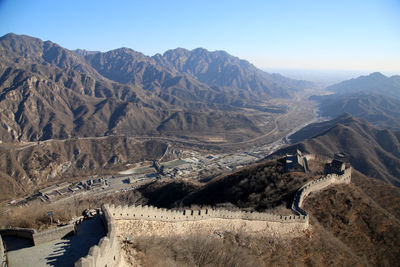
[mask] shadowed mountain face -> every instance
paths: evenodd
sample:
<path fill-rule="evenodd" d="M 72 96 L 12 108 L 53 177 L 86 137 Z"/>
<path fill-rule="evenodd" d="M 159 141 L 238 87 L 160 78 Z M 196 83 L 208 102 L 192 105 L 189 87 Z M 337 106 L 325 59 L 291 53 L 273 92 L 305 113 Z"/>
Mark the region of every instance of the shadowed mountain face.
<path fill-rule="evenodd" d="M 380 128 L 398 130 L 400 129 L 400 76 L 396 75 L 395 76 L 387 77 L 379 72 L 375 72 L 367 76 L 361 76 L 357 78 L 349 80 L 327 87 L 326 90 L 336 93 L 332 95 L 318 96 L 314 96 L 309 99 L 319 102 L 319 106 L 321 115 L 333 118 L 345 112 L 352 114 L 352 115 L 366 120 L 376 126 Z"/>
<path fill-rule="evenodd" d="M 375 72 L 367 76 L 361 76 L 357 78 L 349 80 L 330 86 L 326 88 L 327 90 L 342 94 L 345 93 L 368 92 L 379 94 L 396 98 L 400 98 L 400 76 L 396 75 L 389 77 L 387 77 L 379 72 Z"/>
<path fill-rule="evenodd" d="M 331 117 L 333 118 L 338 116 L 345 112 L 349 113 L 354 116 L 361 118 L 380 128 L 396 130 L 400 130 L 400 100 L 379 94 L 377 94 L 366 92 L 359 93 L 341 94 L 337 94 L 325 96 L 314 96 L 309 98 L 318 102 L 321 115 L 327 117 Z"/>
<path fill-rule="evenodd" d="M 182 199 L 181 203 L 187 206 L 195 204 L 200 205 L 229 205 L 226 207 L 234 206 L 251 210 L 264 211 L 280 205 L 290 206 L 293 199 L 294 194 L 297 190 L 308 178 L 299 173 L 285 173 L 283 161 L 277 161 L 273 160 L 264 162 L 227 175 L 212 181 L 202 188 L 192 192 Z"/>
<path fill-rule="evenodd" d="M 310 83 L 292 80 L 279 75 L 273 75 L 262 72 L 246 61 L 231 56 L 225 52 L 210 52 L 201 48 L 191 51 L 180 49 L 168 51 L 162 56 L 149 57 L 128 48 L 122 48 L 103 53 L 81 50 L 71 51 L 49 41 L 44 41 L 27 36 L 9 34 L 0 38 L 0 107 L 2 111 L 0 115 L 0 137 L 3 142 L 30 141 L 116 134 L 131 135 L 157 135 L 178 133 L 182 136 L 194 135 L 202 131 L 217 135 L 227 133 L 233 135 L 242 135 L 244 126 L 248 126 L 244 138 L 253 137 L 260 133 L 256 123 L 244 112 L 244 108 L 259 110 L 267 108 L 264 101 L 276 97 L 288 97 L 293 90 L 299 90 L 311 85 Z"/>
<path fill-rule="evenodd" d="M 354 168 L 368 176 L 380 179 L 399 187 L 400 183 L 400 131 L 382 130 L 377 128 L 365 121 L 355 118 L 348 114 L 345 114 L 335 119 L 325 122 L 312 124 L 302 129 L 289 137 L 291 141 L 295 144 L 277 151 L 273 154 L 283 154 L 298 148 L 303 151 L 327 157 L 332 157 L 333 153 L 342 151 L 347 152 L 350 156 L 350 162 Z"/>

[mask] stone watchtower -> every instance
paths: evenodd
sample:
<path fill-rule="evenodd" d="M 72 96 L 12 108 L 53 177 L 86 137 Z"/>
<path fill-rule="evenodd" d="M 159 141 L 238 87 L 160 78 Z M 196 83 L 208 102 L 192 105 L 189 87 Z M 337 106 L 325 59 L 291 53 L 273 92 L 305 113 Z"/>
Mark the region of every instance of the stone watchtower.
<path fill-rule="evenodd" d="M 343 175 L 345 170 L 350 167 L 350 165 L 349 154 L 348 154 L 344 152 L 339 152 L 341 153 L 335 153 L 334 158 L 331 162 L 326 164 L 324 170 L 325 175 L 330 174 L 332 174 Z"/>
<path fill-rule="evenodd" d="M 285 172 L 289 172 L 296 171 L 305 172 L 307 168 L 306 169 L 306 164 L 305 162 L 306 160 L 302 153 L 297 149 L 295 153 L 291 154 L 286 154 L 285 159 Z"/>

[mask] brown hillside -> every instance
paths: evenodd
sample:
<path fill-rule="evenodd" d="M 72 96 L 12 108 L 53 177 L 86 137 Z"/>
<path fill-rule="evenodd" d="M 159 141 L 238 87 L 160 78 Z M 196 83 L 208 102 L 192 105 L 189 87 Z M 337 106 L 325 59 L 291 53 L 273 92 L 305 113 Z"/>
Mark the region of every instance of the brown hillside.
<path fill-rule="evenodd" d="M 400 190 L 379 181 L 369 179 L 356 171 L 353 175 L 353 184 L 336 186 L 323 191 L 308 198 L 305 205 L 305 209 L 309 211 L 312 217 L 330 234 L 335 237 L 343 249 L 351 251 L 357 262 L 363 265 L 386 266 L 395 266 L 400 255 L 400 218 L 398 213 L 400 202 L 399 196 Z"/>
<path fill-rule="evenodd" d="M 335 119 L 330 121 L 320 123 L 312 124 L 295 133 L 293 136 L 298 143 L 279 150 L 273 155 L 282 154 L 299 148 L 301 150 L 328 158 L 332 157 L 333 153 L 342 151 L 347 152 L 350 156 L 350 163 L 356 169 L 369 177 L 373 177 L 383 180 L 396 186 L 400 186 L 400 131 L 381 130 L 377 128 L 365 121 L 354 117 L 348 114 L 345 114 Z"/>
<path fill-rule="evenodd" d="M 163 155 L 167 147 L 165 143 L 154 141 L 148 141 L 144 142 L 138 141 L 124 137 L 105 137 L 107 138 L 89 139 L 76 139 L 64 141 L 54 141 L 35 143 L 25 148 L 19 149 L 13 146 L 6 146 L 0 147 L 0 162 L 1 188 L 0 200 L 8 199 L 24 192 L 31 193 L 36 189 L 68 179 L 76 180 L 86 176 L 105 173 L 125 168 L 126 164 L 129 164 L 146 160 L 157 160 Z"/>
<path fill-rule="evenodd" d="M 234 266 L 248 266 L 248 264 L 258 266 L 396 266 L 400 253 L 399 247 L 400 243 L 400 189 L 378 180 L 369 178 L 354 170 L 351 185 L 335 185 L 317 193 L 313 193 L 306 199 L 304 208 L 309 212 L 311 217 L 309 230 L 305 231 L 303 236 L 292 238 L 288 237 L 272 238 L 248 236 L 244 233 L 220 232 L 221 238 L 205 236 L 200 232 L 196 235 L 188 237 L 162 237 L 140 238 L 135 240 L 134 247 L 126 247 L 128 255 L 132 256 L 135 249 L 135 261 L 139 260 L 144 266 L 161 266 L 168 261 L 170 265 L 191 266 L 196 263 L 201 265 L 206 262 L 213 266 L 223 266 L 227 264 Z M 192 187 L 181 185 L 177 182 L 165 184 L 160 187 L 152 185 L 156 192 L 161 193 L 163 199 L 172 201 L 171 197 L 179 195 L 176 190 L 189 195 L 182 200 L 190 199 L 192 203 L 205 203 L 205 196 L 209 197 L 207 204 L 217 206 L 229 196 L 245 200 L 244 196 L 248 193 L 254 196 L 261 196 L 255 184 L 250 182 L 252 178 L 251 172 L 260 175 L 261 165 L 249 167 L 247 172 L 238 172 L 227 177 L 223 177 L 197 190 Z M 146 191 L 149 201 L 159 199 L 160 194 L 150 195 Z M 254 203 L 242 201 L 242 208 L 252 208 Z M 273 180 L 270 174 L 265 174 L 271 178 L 261 179 L 260 184 Z M 283 195 L 276 195 L 270 191 L 276 203 Z M 264 164 L 263 169 L 267 169 L 272 166 L 272 161 Z M 165 198 L 168 189 L 172 191 L 170 198 Z M 217 185 L 226 184 L 225 190 Z M 299 174 L 292 174 L 294 180 Z M 211 191 L 209 187 L 218 189 Z"/>

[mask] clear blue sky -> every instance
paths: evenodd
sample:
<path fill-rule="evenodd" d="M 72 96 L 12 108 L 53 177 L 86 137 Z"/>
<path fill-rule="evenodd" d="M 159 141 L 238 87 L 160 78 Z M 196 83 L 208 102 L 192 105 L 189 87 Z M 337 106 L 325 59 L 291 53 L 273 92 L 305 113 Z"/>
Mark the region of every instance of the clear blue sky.
<path fill-rule="evenodd" d="M 105 51 L 121 47 L 128 47 L 148 55 L 159 53 L 178 47 L 190 49 L 201 47 L 211 50 L 225 50 L 231 54 L 248 60 L 260 68 L 289 68 L 363 70 L 400 72 L 400 0 L 324 0 L 306 1 L 294 0 L 254 1 L 218 0 L 178 1 L 174 0 L 156 1 L 146 0 L 134 1 L 72 0 L 66 1 L 52 0 L 0 0 L 0 36 L 10 32 L 28 35 L 55 42 L 69 49 L 83 48 L 89 50 Z"/>

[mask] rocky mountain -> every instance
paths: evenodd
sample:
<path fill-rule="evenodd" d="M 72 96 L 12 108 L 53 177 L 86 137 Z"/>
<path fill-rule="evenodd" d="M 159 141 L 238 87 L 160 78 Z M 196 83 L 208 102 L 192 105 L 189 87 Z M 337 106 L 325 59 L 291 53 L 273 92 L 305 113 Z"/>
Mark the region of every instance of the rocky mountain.
<path fill-rule="evenodd" d="M 328 91 L 332 91 L 338 93 L 344 93 L 367 92 L 371 92 L 377 94 L 381 94 L 392 97 L 396 98 L 400 98 L 400 76 L 396 75 L 388 77 L 378 72 L 376 72 L 366 76 L 361 76 L 357 78 L 349 80 L 344 81 L 340 83 L 330 86 L 326 88 Z"/>
<path fill-rule="evenodd" d="M 20 196 L 32 194 L 36 190 L 61 181 L 69 180 L 73 181 L 95 174 L 106 174 L 117 170 L 126 169 L 127 164 L 131 164 L 147 160 L 158 160 L 165 152 L 167 148 L 167 143 L 156 141 L 139 141 L 125 137 L 111 136 L 109 137 L 77 139 L 54 141 L 46 141 L 32 144 L 17 148 L 0 147 L 0 201 L 8 200 Z"/>
<path fill-rule="evenodd" d="M 128 48 L 121 48 L 103 53 L 91 53 L 85 56 L 85 60 L 101 74 L 105 77 L 114 81 L 125 84 L 142 85 L 148 90 L 163 84 L 175 74 L 179 76 L 178 80 L 182 79 L 187 84 L 192 83 L 196 84 L 195 80 L 208 86 L 208 90 L 222 91 L 231 95 L 247 99 L 252 96 L 254 100 L 261 96 L 266 98 L 277 97 L 288 97 L 292 91 L 306 88 L 312 86 L 311 82 L 293 80 L 282 76 L 278 74 L 268 74 L 258 69 L 247 61 L 234 57 L 223 51 L 219 51 L 211 52 L 205 49 L 199 48 L 191 51 L 181 48 L 169 50 L 162 55 L 158 54 L 152 57 L 146 56 L 138 52 Z"/>
<path fill-rule="evenodd" d="M 382 130 L 361 119 L 354 117 L 349 114 L 342 114 L 344 115 L 330 121 L 312 124 L 300 130 L 289 137 L 293 145 L 281 149 L 274 153 L 275 155 L 284 154 L 297 148 L 303 151 L 331 158 L 335 152 L 347 152 L 350 156 L 350 162 L 355 169 L 368 176 L 372 177 L 385 181 L 398 187 L 400 186 L 400 131 Z"/>
<path fill-rule="evenodd" d="M 83 49 L 77 49 L 72 51 L 81 56 L 83 56 L 90 55 L 99 53 L 101 51 L 91 51 Z"/>
<path fill-rule="evenodd" d="M 373 124 L 374 126 L 385 129 L 400 130 L 400 100 L 398 99 L 389 97 L 384 95 L 367 92 L 358 92 L 360 93 L 337 94 L 322 96 L 314 96 L 309 99 L 319 102 L 319 107 L 320 115 L 333 118 L 338 116 L 345 112 L 357 117 L 365 120 Z"/>
<path fill-rule="evenodd" d="M 202 48 L 198 48 L 191 51 L 181 48 L 166 51 L 163 55 L 158 54 L 152 57 L 158 64 L 176 73 L 183 73 L 191 75 L 201 82 L 205 83 L 210 86 L 217 86 L 225 88 L 238 88 L 246 92 L 255 92 L 260 95 L 269 95 L 275 97 L 285 97 L 290 94 L 290 90 L 302 89 L 312 86 L 309 82 L 293 80 L 282 76 L 278 74 L 271 74 L 261 71 L 247 61 L 230 55 L 224 51 L 218 51 L 210 52 Z"/>
<path fill-rule="evenodd" d="M 277 75 L 272 75 L 262 72 L 246 61 L 240 60 L 224 52 L 209 52 L 203 49 L 188 51 L 184 54 L 192 54 L 182 68 L 178 69 L 178 63 L 173 61 L 173 51 L 166 52 L 164 56 L 149 57 L 128 48 L 122 48 L 103 53 L 83 50 L 71 51 L 51 42 L 22 35 L 8 34 L 0 38 L 0 120 L 1 124 L 0 135 L 2 142 L 15 142 L 93 136 L 101 136 L 114 134 L 159 136 L 164 134 L 186 136 L 195 136 L 202 131 L 206 131 L 211 135 L 223 135 L 227 133 L 240 139 L 257 136 L 261 131 L 247 110 L 268 110 L 267 100 L 273 97 L 287 97 L 294 90 L 303 88 L 311 84 L 305 82 L 296 81 Z M 244 125 L 250 126 L 243 131 Z"/>

